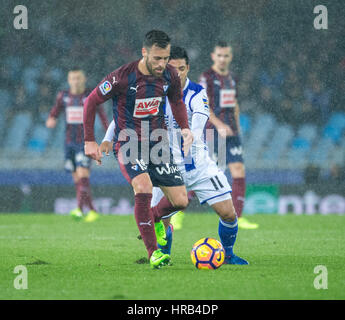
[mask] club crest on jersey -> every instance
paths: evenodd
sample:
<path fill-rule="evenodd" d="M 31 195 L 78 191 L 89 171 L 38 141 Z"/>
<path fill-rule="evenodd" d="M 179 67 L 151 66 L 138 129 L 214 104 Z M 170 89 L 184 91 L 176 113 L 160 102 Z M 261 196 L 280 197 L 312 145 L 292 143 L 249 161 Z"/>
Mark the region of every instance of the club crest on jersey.
<path fill-rule="evenodd" d="M 204 107 L 207 109 L 209 109 L 208 103 L 208 99 L 204 98 L 202 99 L 203 101 Z"/>
<path fill-rule="evenodd" d="M 162 100 L 162 97 L 151 97 L 153 98 L 136 99 L 135 101 L 135 105 L 134 109 L 133 116 L 137 118 L 144 118 L 151 115 L 157 115 L 159 111 L 159 107 Z"/>
<path fill-rule="evenodd" d="M 169 85 L 163 85 L 163 89 L 165 93 L 168 89 Z"/>
<path fill-rule="evenodd" d="M 100 90 L 103 95 L 105 95 L 111 91 L 112 87 L 111 83 L 108 81 L 106 81 L 102 83 L 99 87 Z"/>
<path fill-rule="evenodd" d="M 70 98 L 68 97 L 64 97 L 63 100 L 65 104 L 68 104 L 70 102 Z"/>

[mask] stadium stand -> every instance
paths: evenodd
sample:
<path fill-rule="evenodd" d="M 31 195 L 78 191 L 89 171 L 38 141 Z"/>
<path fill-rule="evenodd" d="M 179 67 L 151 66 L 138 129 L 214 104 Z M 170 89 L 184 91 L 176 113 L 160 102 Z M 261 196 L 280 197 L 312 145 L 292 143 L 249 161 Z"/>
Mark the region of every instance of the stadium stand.
<path fill-rule="evenodd" d="M 25 143 L 27 140 L 29 134 L 31 134 L 30 130 L 32 123 L 32 114 L 29 112 L 23 112 L 14 116 L 8 129 L 4 143 L 4 147 L 7 152 L 19 152 L 25 150 Z"/>
<path fill-rule="evenodd" d="M 209 52 L 215 38 L 226 38 L 233 44 L 234 56 L 232 67 L 239 81 L 239 101 L 246 101 L 241 112 L 241 120 L 246 166 L 250 168 L 304 168 L 314 164 L 326 169 L 332 162 L 344 167 L 345 131 L 345 120 L 343 87 L 345 68 L 343 51 L 338 48 L 337 40 L 340 36 L 336 31 L 331 34 L 316 33 L 306 27 L 301 34 L 296 32 L 294 24 L 280 25 L 282 37 L 278 39 L 271 32 L 277 25 L 273 14 L 276 9 L 273 4 L 256 5 L 257 15 L 270 18 L 262 21 L 271 21 L 265 25 L 254 20 L 249 26 L 244 19 L 227 19 L 231 14 L 231 5 L 226 1 L 218 1 L 211 6 L 220 18 L 210 24 L 201 24 L 196 31 L 194 27 L 203 11 L 210 6 L 204 0 L 201 4 L 191 3 L 187 12 L 181 1 L 172 7 L 167 0 L 158 7 L 163 17 L 166 9 L 171 16 L 183 12 L 189 17 L 177 27 L 175 21 L 163 18 L 158 28 L 171 31 L 172 39 L 188 49 L 191 60 L 190 78 L 195 81 L 203 70 L 210 65 Z M 97 24 L 97 17 L 84 22 L 82 14 L 72 17 L 62 5 L 44 19 L 30 20 L 39 32 L 33 33 L 30 39 L 20 38 L 20 48 L 10 45 L 19 34 L 9 31 L 2 40 L 8 44 L 0 54 L 3 66 L 0 72 L 0 105 L 2 112 L 0 119 L 0 133 L 3 138 L 0 147 L 10 152 L 1 155 L 0 162 L 3 169 L 5 164 L 13 168 L 20 166 L 60 168 L 64 165 L 56 160 L 63 157 L 64 131 L 63 121 L 59 121 L 56 130 L 47 130 L 44 126 L 44 117 L 54 103 L 57 92 L 66 88 L 65 76 L 68 68 L 77 64 L 87 72 L 89 87 L 94 87 L 100 79 L 119 65 L 139 57 L 142 34 L 136 30 L 144 30 L 140 20 L 136 19 L 129 25 L 129 18 L 140 13 L 149 19 L 156 14 L 145 0 L 137 9 L 128 4 L 123 4 L 120 9 L 118 24 L 128 32 L 103 33 L 103 25 Z M 76 28 L 72 30 L 63 22 L 70 18 L 81 20 Z M 101 140 L 103 133 L 100 123 L 96 121 L 96 137 Z M 309 23 L 309 17 L 299 17 L 299 23 Z M 58 26 L 54 26 L 55 13 L 59 20 Z M 90 47 L 90 33 L 95 35 Z M 327 59 L 329 52 L 333 52 L 332 60 Z M 30 163 L 31 154 L 35 154 L 35 159 Z M 294 47 L 300 43 L 297 53 Z M 107 112 L 111 113 L 111 107 L 107 107 Z M 221 29 L 216 26 L 222 21 Z M 105 9 L 103 19 L 108 15 Z M 32 46 L 33 42 L 40 45 Z M 323 44 L 320 50 L 320 40 Z"/>

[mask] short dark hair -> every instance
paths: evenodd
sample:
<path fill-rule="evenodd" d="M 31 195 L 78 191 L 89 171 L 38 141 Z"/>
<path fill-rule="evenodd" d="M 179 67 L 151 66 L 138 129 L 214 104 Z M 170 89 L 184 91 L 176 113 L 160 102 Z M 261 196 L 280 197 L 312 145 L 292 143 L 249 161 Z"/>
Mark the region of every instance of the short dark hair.
<path fill-rule="evenodd" d="M 217 47 L 225 48 L 226 47 L 231 47 L 231 44 L 230 46 L 229 42 L 222 40 L 218 40 L 215 44 L 213 48 L 214 50 Z"/>
<path fill-rule="evenodd" d="M 164 49 L 169 45 L 171 40 L 168 35 L 164 32 L 159 30 L 152 30 L 147 33 L 146 32 L 145 38 L 143 42 L 143 46 L 147 48 L 151 48 L 154 45 Z"/>
<path fill-rule="evenodd" d="M 187 52 L 184 48 L 176 46 L 172 46 L 171 49 L 170 56 L 170 60 L 173 59 L 185 59 L 187 65 L 189 65 L 189 58 Z"/>
<path fill-rule="evenodd" d="M 68 72 L 74 72 L 79 71 L 84 72 L 83 69 L 78 66 L 74 66 L 70 68 L 69 68 Z"/>

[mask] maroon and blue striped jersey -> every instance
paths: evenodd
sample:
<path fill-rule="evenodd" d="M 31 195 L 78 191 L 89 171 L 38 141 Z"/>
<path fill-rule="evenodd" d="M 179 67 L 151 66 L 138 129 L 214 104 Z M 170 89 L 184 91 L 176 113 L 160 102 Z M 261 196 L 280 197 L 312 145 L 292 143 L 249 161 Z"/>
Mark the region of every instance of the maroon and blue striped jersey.
<path fill-rule="evenodd" d="M 216 117 L 218 118 L 230 127 L 236 136 L 239 132 L 235 116 L 235 110 L 237 99 L 237 85 L 235 80 L 230 72 L 225 76 L 220 75 L 211 68 L 200 75 L 199 83 L 206 89 L 209 101 L 209 104 Z M 208 121 L 207 128 L 215 128 L 210 121 Z"/>
<path fill-rule="evenodd" d="M 83 124 L 83 107 L 85 100 L 92 90 L 86 89 L 82 94 L 78 95 L 71 94 L 69 90 L 60 91 L 57 95 L 55 104 L 51 110 L 49 115 L 54 118 L 58 118 L 61 112 L 65 113 L 66 128 L 66 132 L 65 141 L 66 145 L 84 145 Z M 107 130 L 108 124 L 108 120 L 105 112 L 102 105 L 99 105 L 97 109 L 98 115 L 99 115 L 104 128 Z"/>
<path fill-rule="evenodd" d="M 146 75 L 142 74 L 138 67 L 140 59 L 122 66 L 106 76 L 92 92 L 85 102 L 84 113 L 84 133 L 85 141 L 94 141 L 93 125 L 94 121 L 94 109 L 96 105 L 110 99 L 113 101 L 113 116 L 115 124 L 115 131 L 114 140 L 117 141 L 122 130 L 127 134 L 129 128 L 135 131 L 138 141 L 148 139 L 153 130 L 165 128 L 163 107 L 167 96 L 172 106 L 173 111 L 177 116 L 176 120 L 180 122 L 182 128 L 189 128 L 185 106 L 182 99 L 182 92 L 180 80 L 177 73 L 173 67 L 167 65 L 161 77 L 156 77 L 152 75 Z"/>

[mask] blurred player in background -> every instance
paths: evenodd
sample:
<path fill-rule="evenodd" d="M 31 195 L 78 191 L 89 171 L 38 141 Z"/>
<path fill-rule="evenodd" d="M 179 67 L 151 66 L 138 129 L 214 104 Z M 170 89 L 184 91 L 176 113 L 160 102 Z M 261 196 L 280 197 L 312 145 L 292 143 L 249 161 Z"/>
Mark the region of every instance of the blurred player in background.
<path fill-rule="evenodd" d="M 109 99 L 113 99 L 113 108 L 115 127 L 114 137 L 115 141 L 114 152 L 123 175 L 133 188 L 134 194 L 134 214 L 136 222 L 147 251 L 151 267 L 156 269 L 169 264 L 170 254 L 164 254 L 157 246 L 157 240 L 154 222 L 153 207 L 151 210 L 152 187 L 156 186 L 161 188 L 174 210 L 183 209 L 188 205 L 187 193 L 181 175 L 173 161 L 171 151 L 168 143 L 157 146 L 160 140 L 151 137 L 153 133 L 159 131 L 164 142 L 168 140 L 164 122 L 164 112 L 163 108 L 166 95 L 169 99 L 172 111 L 177 122 L 182 129 L 182 135 L 184 140 L 183 147 L 187 154 L 194 137 L 189 128 L 186 110 L 182 97 L 181 84 L 176 70 L 167 64 L 170 54 L 170 37 L 162 31 L 152 30 L 146 34 L 143 43 L 141 59 L 122 66 L 109 74 L 92 92 L 85 101 L 84 108 L 84 123 L 85 153 L 100 163 L 103 155 L 94 137 L 94 121 L 96 106 Z M 159 150 L 167 155 L 166 162 L 156 161 L 152 158 L 153 150 Z M 129 141 L 136 150 L 126 149 Z M 136 159 L 128 159 L 128 153 L 131 158 L 133 152 Z"/>
<path fill-rule="evenodd" d="M 239 118 L 240 110 L 237 98 L 237 85 L 229 66 L 233 57 L 232 48 L 227 42 L 219 41 L 215 46 L 211 55 L 213 63 L 212 67 L 203 73 L 200 78 L 200 84 L 206 89 L 211 109 L 209 121 L 207 127 L 209 129 L 214 129 L 214 158 L 217 159 L 219 165 L 218 152 L 218 134 L 221 139 L 225 139 L 225 149 L 226 157 L 225 162 L 229 169 L 232 177 L 232 197 L 235 209 L 239 219 L 239 227 L 246 229 L 256 229 L 258 225 L 250 222 L 242 216 L 242 212 L 244 205 L 246 185 L 245 178 L 245 170 L 242 146 L 240 136 L 240 125 Z"/>
<path fill-rule="evenodd" d="M 59 116 L 61 112 L 65 113 L 66 128 L 65 149 L 65 170 L 72 173 L 73 180 L 75 185 L 78 207 L 70 212 L 71 216 L 78 220 L 83 218 L 83 207 L 89 207 L 89 212 L 83 219 L 87 222 L 91 222 L 97 219 L 98 215 L 93 205 L 89 178 L 90 176 L 90 169 L 91 159 L 85 155 L 84 151 L 83 120 L 83 105 L 86 98 L 89 94 L 91 90 L 86 88 L 86 77 L 83 70 L 76 67 L 69 70 L 67 79 L 69 86 L 69 90 L 60 91 L 57 96 L 55 104 L 51 110 L 45 125 L 49 128 L 55 128 Z M 97 110 L 105 130 L 108 125 L 108 121 L 106 115 L 102 106 L 99 106 Z"/>

